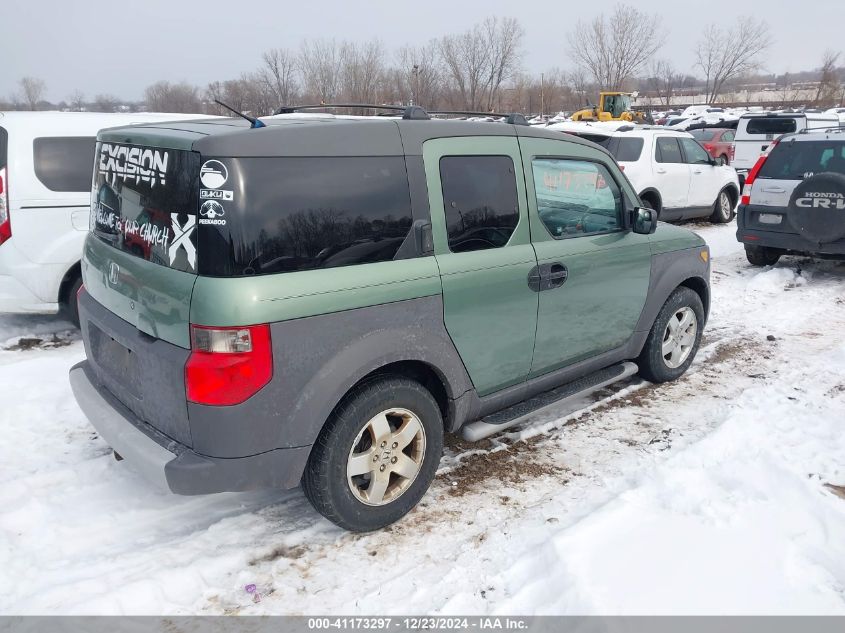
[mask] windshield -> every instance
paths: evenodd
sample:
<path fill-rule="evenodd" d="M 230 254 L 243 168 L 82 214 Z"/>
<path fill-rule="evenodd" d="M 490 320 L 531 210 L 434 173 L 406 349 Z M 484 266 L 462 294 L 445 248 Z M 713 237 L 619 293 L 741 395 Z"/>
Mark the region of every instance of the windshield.
<path fill-rule="evenodd" d="M 603 111 L 610 113 L 612 117 L 617 118 L 621 116 L 625 112 L 630 111 L 631 99 L 629 95 L 620 95 L 606 95 L 604 99 Z"/>

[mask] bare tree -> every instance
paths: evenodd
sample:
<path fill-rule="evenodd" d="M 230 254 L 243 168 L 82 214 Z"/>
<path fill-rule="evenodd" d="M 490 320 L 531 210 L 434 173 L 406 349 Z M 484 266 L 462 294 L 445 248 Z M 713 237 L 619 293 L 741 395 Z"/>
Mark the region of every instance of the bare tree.
<path fill-rule="evenodd" d="M 107 94 L 99 94 L 95 97 L 92 109 L 97 112 L 116 112 L 120 104 L 119 99 L 113 95 Z"/>
<path fill-rule="evenodd" d="M 201 111 L 202 106 L 198 88 L 184 81 L 179 83 L 171 83 L 167 81 L 160 81 L 145 88 L 145 102 L 148 111 L 158 112 L 196 113 Z"/>
<path fill-rule="evenodd" d="M 305 40 L 301 46 L 299 56 L 299 64 L 304 86 L 310 97 L 320 102 L 330 102 L 336 99 L 340 92 L 342 64 L 340 47 L 335 40 Z"/>
<path fill-rule="evenodd" d="M 214 103 L 213 100 L 218 100 L 240 112 L 256 116 L 261 116 L 272 114 L 278 106 L 275 96 L 271 94 L 259 73 L 252 74 L 244 73 L 240 78 L 221 82 L 217 81 L 208 85 L 206 92 L 206 97 L 209 102 L 208 109 L 209 113 L 226 116 L 233 115 L 230 111 Z"/>
<path fill-rule="evenodd" d="M 677 72 L 671 62 L 667 60 L 659 60 L 652 64 L 650 76 L 648 79 L 649 88 L 655 93 L 662 104 L 668 109 L 671 105 L 671 99 L 676 89 L 679 88 L 683 81 L 683 76 Z"/>
<path fill-rule="evenodd" d="M 837 65 L 840 55 L 840 53 L 830 50 L 826 50 L 823 56 L 823 61 L 820 70 L 820 77 L 815 100 L 815 104 L 819 106 L 831 106 L 835 105 L 839 98 L 840 91 L 840 83 Z"/>
<path fill-rule="evenodd" d="M 397 94 L 395 96 L 399 102 L 410 102 L 431 109 L 435 108 L 440 97 L 443 81 L 443 74 L 439 58 L 438 45 L 435 39 L 427 44 L 417 47 L 403 47 L 398 54 L 398 67 L 395 76 Z"/>
<path fill-rule="evenodd" d="M 382 45 L 377 39 L 364 44 L 344 43 L 340 47 L 341 68 L 341 91 L 344 99 L 352 103 L 376 103 L 380 101 L 377 91 L 384 77 L 384 53 Z M 366 112 L 357 112 L 363 114 Z"/>
<path fill-rule="evenodd" d="M 72 111 L 80 112 L 85 110 L 85 96 L 82 91 L 77 89 L 78 90 L 74 90 L 68 98 L 69 105 Z"/>
<path fill-rule="evenodd" d="M 275 101 L 275 107 L 292 104 L 297 97 L 299 90 L 297 79 L 298 62 L 295 55 L 286 49 L 276 48 L 265 52 L 262 57 L 263 65 L 259 73 L 260 79 L 265 85 L 266 90 L 270 93 Z"/>
<path fill-rule="evenodd" d="M 20 79 L 19 84 L 23 97 L 23 99 L 30 110 L 36 110 L 39 103 L 42 99 L 47 86 L 43 80 L 36 78 L 27 76 Z"/>
<path fill-rule="evenodd" d="M 579 21 L 575 29 L 568 37 L 569 50 L 576 63 L 588 72 L 599 87 L 614 90 L 622 89 L 626 82 L 639 73 L 664 43 L 665 37 L 658 14 L 650 15 L 630 6 L 617 4 L 608 18 L 603 13 L 586 24 Z"/>
<path fill-rule="evenodd" d="M 455 106 L 468 110 L 481 110 L 486 99 L 485 82 L 489 76 L 490 48 L 487 44 L 484 31 L 479 24 L 462 34 L 444 36 L 440 41 L 440 53 L 447 75 L 452 80 L 459 101 Z"/>
<path fill-rule="evenodd" d="M 485 42 L 489 50 L 488 61 L 488 73 L 486 81 L 486 110 L 493 110 L 496 104 L 500 88 L 503 82 L 513 77 L 519 69 L 521 54 L 521 44 L 524 34 L 524 30 L 520 23 L 514 18 L 505 18 L 501 20 L 495 17 L 487 17 L 482 25 L 482 30 L 485 36 Z"/>
<path fill-rule="evenodd" d="M 726 84 L 744 75 L 761 69 L 761 56 L 769 46 L 769 29 L 766 23 L 750 16 L 744 16 L 737 19 L 733 27 L 725 29 L 713 23 L 705 28 L 703 36 L 696 48 L 696 66 L 702 70 L 705 76 L 705 90 L 707 103 L 711 103 L 716 101 Z"/>

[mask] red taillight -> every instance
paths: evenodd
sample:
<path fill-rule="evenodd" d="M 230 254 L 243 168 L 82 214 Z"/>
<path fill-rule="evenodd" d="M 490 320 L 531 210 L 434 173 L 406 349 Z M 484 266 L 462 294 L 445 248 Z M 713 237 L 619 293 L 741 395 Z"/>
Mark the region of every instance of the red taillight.
<path fill-rule="evenodd" d="M 745 205 L 750 204 L 751 192 L 753 183 L 772 150 L 776 147 L 778 141 L 774 141 L 762 155 L 758 159 L 746 178 L 741 197 L 740 204 Z"/>
<path fill-rule="evenodd" d="M 192 351 L 185 368 L 185 379 L 187 399 L 191 402 L 204 405 L 225 406 L 240 404 L 255 394 L 269 382 L 273 373 L 273 361 L 270 328 L 267 324 L 230 328 L 219 328 L 191 325 Z"/>
<path fill-rule="evenodd" d="M 625 170 L 625 166 L 621 164 L 619 164 L 620 170 L 623 171 Z"/>
<path fill-rule="evenodd" d="M 11 229 L 9 208 L 8 203 L 7 180 L 7 169 L 0 169 L 0 245 L 11 237 L 12 233 Z"/>
<path fill-rule="evenodd" d="M 714 146 L 711 144 L 706 143 L 702 145 L 708 152 L 712 152 Z"/>

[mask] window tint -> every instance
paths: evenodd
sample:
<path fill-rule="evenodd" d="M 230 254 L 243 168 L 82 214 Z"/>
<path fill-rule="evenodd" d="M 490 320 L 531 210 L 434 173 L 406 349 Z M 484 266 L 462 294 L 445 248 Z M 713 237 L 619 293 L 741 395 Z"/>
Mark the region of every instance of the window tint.
<path fill-rule="evenodd" d="M 711 158 L 707 151 L 702 147 L 693 139 L 687 138 L 679 138 L 680 142 L 683 146 L 686 157 L 686 162 L 690 164 L 710 164 Z"/>
<path fill-rule="evenodd" d="M 513 161 L 509 156 L 449 156 L 440 159 L 440 172 L 449 246 L 452 252 L 464 252 L 502 247 L 507 243 L 516 228 L 519 218 L 516 182 Z"/>
<path fill-rule="evenodd" d="M 232 200 L 207 200 L 201 203 L 199 229 L 200 274 L 216 276 L 255 275 L 329 268 L 386 261 L 417 255 L 411 232 L 412 218 L 408 180 L 403 157 L 281 157 L 277 158 L 210 158 L 225 166 L 228 175 L 227 187 L 232 187 Z M 214 213 L 203 211 L 206 204 Z"/>
<path fill-rule="evenodd" d="M 83 192 L 90 191 L 95 147 L 95 137 L 44 137 L 34 139 L 33 146 L 35 175 L 44 186 L 53 191 L 70 192 Z"/>
<path fill-rule="evenodd" d="M 732 131 L 727 131 L 722 135 L 721 140 L 723 142 L 733 142 L 735 139 L 735 133 Z"/>
<path fill-rule="evenodd" d="M 765 179 L 794 180 L 802 180 L 817 173 L 826 172 L 833 172 L 845 174 L 845 142 L 825 141 L 784 142 L 775 147 L 761 168 L 758 177 Z"/>
<path fill-rule="evenodd" d="M 622 195 L 620 189 L 603 165 L 591 162 L 563 159 L 543 159 L 532 160 L 532 167 L 539 217 L 554 238 L 573 237 L 621 229 Z"/>
<path fill-rule="evenodd" d="M 792 118 L 771 117 L 757 117 L 748 119 L 746 131 L 749 134 L 774 135 L 780 135 L 788 133 L 795 132 L 797 128 L 796 123 L 796 119 Z"/>
<path fill-rule="evenodd" d="M 643 138 L 625 137 L 613 137 L 607 147 L 611 154 L 620 162 L 634 162 L 639 161 L 644 144 Z"/>
<path fill-rule="evenodd" d="M 197 273 L 197 217 L 199 174 L 199 156 L 196 152 L 105 143 L 98 144 L 96 165 L 94 176 L 90 226 L 92 234 L 117 249 L 153 263 L 187 272 Z"/>
<path fill-rule="evenodd" d="M 672 137 L 658 137 L 656 141 L 656 161 L 660 163 L 683 163 L 684 161 L 676 138 Z"/>

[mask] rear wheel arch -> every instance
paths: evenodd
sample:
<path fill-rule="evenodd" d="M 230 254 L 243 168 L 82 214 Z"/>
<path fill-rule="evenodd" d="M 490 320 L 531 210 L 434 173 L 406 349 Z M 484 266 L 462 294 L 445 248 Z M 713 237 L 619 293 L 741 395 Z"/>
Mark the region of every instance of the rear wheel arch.
<path fill-rule="evenodd" d="M 60 309 L 71 321 L 75 325 L 79 328 L 79 320 L 78 307 L 76 301 L 76 295 L 82 282 L 81 267 L 81 263 L 76 261 L 68 270 L 63 277 L 59 287 L 58 298 Z"/>

